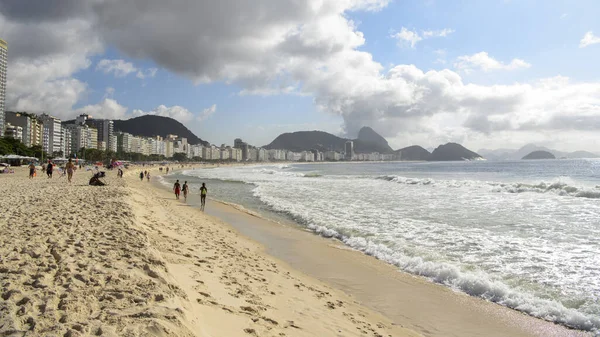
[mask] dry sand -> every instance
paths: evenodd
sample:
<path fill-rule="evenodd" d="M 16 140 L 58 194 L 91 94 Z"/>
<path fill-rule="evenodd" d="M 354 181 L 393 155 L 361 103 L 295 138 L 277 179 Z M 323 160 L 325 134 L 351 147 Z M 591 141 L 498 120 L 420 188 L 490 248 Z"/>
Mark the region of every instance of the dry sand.
<path fill-rule="evenodd" d="M 106 180 L 110 186 L 96 187 L 86 185 L 92 173 L 77 171 L 72 185 L 63 178 L 47 179 L 41 176 L 28 180 L 26 169 L 17 169 L 17 174 L 0 175 L 0 336 L 347 336 L 418 336 L 414 332 L 394 324 L 387 318 L 357 303 L 346 294 L 300 272 L 266 254 L 260 245 L 244 237 L 227 225 L 177 201 L 170 194 L 136 178 L 136 171 L 128 173 L 124 179 L 116 178 L 116 172 L 110 172 Z"/>

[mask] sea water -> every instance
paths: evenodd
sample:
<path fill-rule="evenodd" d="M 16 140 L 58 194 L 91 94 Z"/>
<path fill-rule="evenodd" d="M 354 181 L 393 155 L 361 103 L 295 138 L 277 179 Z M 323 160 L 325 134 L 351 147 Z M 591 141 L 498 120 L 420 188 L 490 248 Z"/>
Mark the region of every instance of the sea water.
<path fill-rule="evenodd" d="M 581 330 L 600 332 L 600 160 L 554 160 L 550 161 L 416 163 L 397 163 L 278 164 L 255 166 L 235 166 L 190 170 L 169 178 L 189 181 L 194 191 L 202 181 L 208 184 L 210 197 L 237 204 L 275 220 L 292 220 L 320 235 L 337 238 L 348 246 L 396 266 L 400 269 L 463 292 L 551 321 Z"/>

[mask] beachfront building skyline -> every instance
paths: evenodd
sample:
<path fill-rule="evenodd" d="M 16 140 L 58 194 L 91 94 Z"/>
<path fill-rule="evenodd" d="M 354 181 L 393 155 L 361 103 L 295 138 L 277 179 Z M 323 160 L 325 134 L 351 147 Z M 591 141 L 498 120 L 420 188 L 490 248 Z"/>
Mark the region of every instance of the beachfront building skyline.
<path fill-rule="evenodd" d="M 0 137 L 4 137 L 5 125 L 5 102 L 6 88 L 7 78 L 8 56 L 8 45 L 6 41 L 0 38 Z"/>

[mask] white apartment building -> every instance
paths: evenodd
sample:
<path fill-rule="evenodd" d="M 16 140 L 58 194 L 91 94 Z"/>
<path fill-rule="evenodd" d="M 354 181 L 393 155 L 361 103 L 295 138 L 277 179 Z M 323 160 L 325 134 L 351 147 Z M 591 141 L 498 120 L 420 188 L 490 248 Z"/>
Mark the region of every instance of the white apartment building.
<path fill-rule="evenodd" d="M 230 152 L 228 148 L 227 147 L 223 147 L 221 148 L 220 149 L 220 159 L 222 160 L 226 160 L 230 159 Z"/>
<path fill-rule="evenodd" d="M 45 129 L 47 129 L 47 133 L 48 141 L 44 145 L 44 149 L 47 153 L 51 154 L 54 152 L 62 151 L 61 150 L 62 139 L 61 141 L 62 134 L 62 129 L 61 120 L 55 117 L 51 116 L 47 114 L 42 114 L 39 118 L 43 124 Z"/>
<path fill-rule="evenodd" d="M 10 123 L 6 123 L 5 126 L 5 132 L 4 136 L 8 138 L 10 138 L 18 140 L 22 142 L 23 140 L 23 129 L 21 126 L 17 126 L 13 125 Z"/>

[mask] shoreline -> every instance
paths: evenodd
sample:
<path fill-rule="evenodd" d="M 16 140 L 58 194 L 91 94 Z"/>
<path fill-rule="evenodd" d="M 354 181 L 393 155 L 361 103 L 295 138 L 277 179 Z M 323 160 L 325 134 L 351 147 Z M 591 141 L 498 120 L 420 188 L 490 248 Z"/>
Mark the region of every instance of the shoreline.
<path fill-rule="evenodd" d="M 349 247 L 339 240 L 323 237 L 295 223 L 282 223 L 248 210 L 244 206 L 222 201 L 208 199 L 207 204 L 207 213 L 215 216 L 231 225 L 242 234 L 263 245 L 268 253 L 288 263 L 294 268 L 344 291 L 369 307 L 410 328 L 425 335 L 436 336 L 572 336 L 591 336 L 593 333 L 574 329 L 549 321 L 533 317 L 517 310 L 454 290 L 425 278 L 404 272 L 392 265 Z M 430 319 L 423 320 L 420 313 L 413 314 L 414 308 L 408 308 L 396 305 L 407 298 L 414 304 L 421 300 L 418 296 L 414 296 L 412 292 L 421 292 L 426 294 L 428 304 L 419 304 L 420 309 L 424 312 L 433 313 L 447 322 L 432 325 Z M 335 263 L 323 264 L 322 255 L 347 266 L 341 268 Z M 480 320 L 499 323 L 495 325 L 500 331 L 489 331 L 489 324 L 481 323 Z M 386 295 L 381 289 L 382 283 L 386 289 L 391 290 Z M 375 273 L 378 277 L 364 277 L 370 273 Z M 320 256 L 306 252 L 320 251 Z M 465 328 L 457 333 L 456 326 Z M 157 188 L 165 187 L 160 182 Z M 399 292 L 405 295 L 399 296 Z"/>
<path fill-rule="evenodd" d="M 405 337 L 428 336 L 581 336 L 588 335 L 527 316 L 503 307 L 454 292 L 449 289 L 401 272 L 390 265 L 309 232 L 249 215 L 232 207 L 208 201 L 207 210 L 221 213 L 225 221 L 192 207 L 194 194 L 186 204 L 176 200 L 169 190 L 137 177 L 140 171 L 151 170 L 151 182 L 159 176 L 158 167 L 133 167 L 125 171 L 124 179 L 117 178 L 115 171 L 107 171 L 107 186 L 99 187 L 87 185 L 92 172 L 77 170 L 72 185 L 63 177 L 28 179 L 26 169 L 17 168 L 15 174 L 0 175 L 0 209 L 0 238 L 0 335 L 11 336 L 199 336 L 384 336 Z"/>

